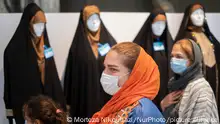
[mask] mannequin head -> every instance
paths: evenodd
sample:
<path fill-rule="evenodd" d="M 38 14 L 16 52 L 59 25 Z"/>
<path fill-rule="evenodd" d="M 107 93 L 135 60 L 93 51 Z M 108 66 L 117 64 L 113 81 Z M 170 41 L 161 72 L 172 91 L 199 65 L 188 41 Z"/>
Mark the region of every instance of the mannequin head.
<path fill-rule="evenodd" d="M 101 21 L 98 14 L 94 13 L 96 14 L 92 14 L 87 20 L 87 24 L 86 22 L 88 30 L 92 32 L 97 32 L 100 27 Z"/>
<path fill-rule="evenodd" d="M 165 21 L 166 23 L 166 16 L 162 14 L 159 14 L 154 18 L 153 23 L 154 23 L 158 21 Z"/>
<path fill-rule="evenodd" d="M 38 11 L 32 19 L 31 18 L 30 27 L 32 29 L 30 29 L 33 34 L 37 37 L 41 37 L 42 36 L 45 29 L 46 19 L 45 15 L 42 11 Z"/>
<path fill-rule="evenodd" d="M 88 39 L 91 44 L 97 44 L 99 42 L 100 38 L 101 26 L 100 11 L 98 7 L 94 5 L 89 5 L 87 6 L 83 9 L 82 16 L 83 21 L 85 29 L 86 34 Z"/>
<path fill-rule="evenodd" d="M 154 36 L 159 37 L 162 35 L 166 27 L 166 16 L 162 14 L 158 14 L 154 19 L 152 25 L 152 31 L 154 35 Z"/>
<path fill-rule="evenodd" d="M 205 14 L 202 6 L 198 4 L 195 4 L 191 9 L 190 20 L 191 24 L 191 28 L 199 28 L 203 27 L 203 26 L 205 19 Z"/>
<path fill-rule="evenodd" d="M 87 28 L 91 33 L 95 33 L 99 30 L 101 22 L 100 17 L 100 10 L 98 9 L 99 8 L 93 5 L 89 5 L 91 6 L 86 6 L 83 11 L 83 19 L 85 24 Z"/>
<path fill-rule="evenodd" d="M 193 5 L 193 7 L 191 9 L 191 13 L 198 9 L 203 9 L 203 6 L 199 4 L 197 4 Z"/>

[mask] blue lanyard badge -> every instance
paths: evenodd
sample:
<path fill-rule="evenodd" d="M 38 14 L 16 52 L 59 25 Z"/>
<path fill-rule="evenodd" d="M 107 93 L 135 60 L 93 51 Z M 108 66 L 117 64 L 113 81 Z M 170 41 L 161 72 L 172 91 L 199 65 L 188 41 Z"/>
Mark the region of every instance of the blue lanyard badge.
<path fill-rule="evenodd" d="M 157 41 L 153 43 L 154 52 L 155 51 L 161 51 L 165 50 L 164 43 L 160 41 Z"/>
<path fill-rule="evenodd" d="M 48 59 L 54 56 L 53 49 L 50 47 L 49 49 L 45 44 L 44 47 L 44 54 L 46 59 Z"/>
<path fill-rule="evenodd" d="M 107 43 L 103 45 L 99 43 L 98 45 L 98 49 L 99 53 L 101 56 L 105 56 L 109 51 L 111 48 L 109 44 Z"/>

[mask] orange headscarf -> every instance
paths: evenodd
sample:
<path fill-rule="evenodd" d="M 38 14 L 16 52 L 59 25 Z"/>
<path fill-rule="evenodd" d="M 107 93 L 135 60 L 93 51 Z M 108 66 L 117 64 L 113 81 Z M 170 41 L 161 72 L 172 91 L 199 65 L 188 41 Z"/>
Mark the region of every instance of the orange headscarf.
<path fill-rule="evenodd" d="M 44 49 L 44 38 L 43 34 L 42 36 L 38 38 L 34 32 L 33 25 L 33 24 L 38 23 L 46 23 L 46 18 L 43 12 L 42 11 L 38 11 L 32 19 L 31 18 L 30 25 L 31 25 L 30 30 L 32 34 L 31 41 L 32 39 L 32 43 L 37 55 L 37 60 L 39 68 L 39 70 L 41 74 L 41 80 L 44 85 L 45 75 L 45 64 Z"/>
<path fill-rule="evenodd" d="M 83 10 L 83 20 L 86 27 L 87 27 L 86 23 L 88 19 L 92 14 L 96 14 L 100 15 L 100 11 L 98 7 L 94 5 L 90 5 L 86 6 Z M 101 26 L 96 33 L 95 31 L 95 33 L 90 31 L 86 28 L 85 30 L 87 34 L 88 39 L 90 42 L 94 42 L 94 41 L 98 42 L 100 40 L 100 36 Z"/>
<path fill-rule="evenodd" d="M 105 123 L 114 123 L 112 122 L 101 122 L 101 119 L 107 118 L 114 119 L 115 113 L 128 106 L 129 106 L 138 101 L 142 98 L 147 98 L 151 100 L 155 98 L 158 93 L 160 85 L 160 76 L 159 72 L 158 67 L 152 57 L 150 56 L 141 48 L 138 58 L 133 69 L 129 78 L 122 87 L 112 98 L 101 110 L 94 115 L 93 116 L 90 123 L 88 124 Z M 99 120 L 99 122 L 96 121 Z"/>

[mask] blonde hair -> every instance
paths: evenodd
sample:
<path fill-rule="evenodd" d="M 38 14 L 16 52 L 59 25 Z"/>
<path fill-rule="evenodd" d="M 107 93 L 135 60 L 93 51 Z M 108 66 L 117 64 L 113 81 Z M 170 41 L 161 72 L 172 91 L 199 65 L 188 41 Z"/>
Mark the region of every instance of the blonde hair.
<path fill-rule="evenodd" d="M 180 46 L 185 53 L 188 59 L 192 62 L 194 62 L 194 58 L 193 47 L 191 41 L 188 39 L 182 39 L 178 41 L 173 45 L 180 45 Z"/>
<path fill-rule="evenodd" d="M 123 63 L 125 67 L 127 67 L 131 72 L 135 64 L 140 52 L 140 48 L 141 48 L 140 46 L 134 43 L 130 42 L 123 42 L 121 43 L 120 43 L 112 47 L 111 51 L 115 51 L 120 55 L 124 56 L 123 59 L 124 57 Z"/>

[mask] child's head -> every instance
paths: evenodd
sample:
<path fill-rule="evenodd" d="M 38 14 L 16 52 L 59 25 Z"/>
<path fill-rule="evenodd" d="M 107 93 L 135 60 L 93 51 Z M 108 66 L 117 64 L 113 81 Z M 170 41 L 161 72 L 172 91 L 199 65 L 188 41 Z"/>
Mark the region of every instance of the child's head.
<path fill-rule="evenodd" d="M 24 106 L 24 117 L 28 124 L 67 124 L 66 119 L 66 113 L 62 111 L 59 107 L 51 98 L 45 96 L 39 95 L 41 96 L 34 97 L 27 102 Z"/>

